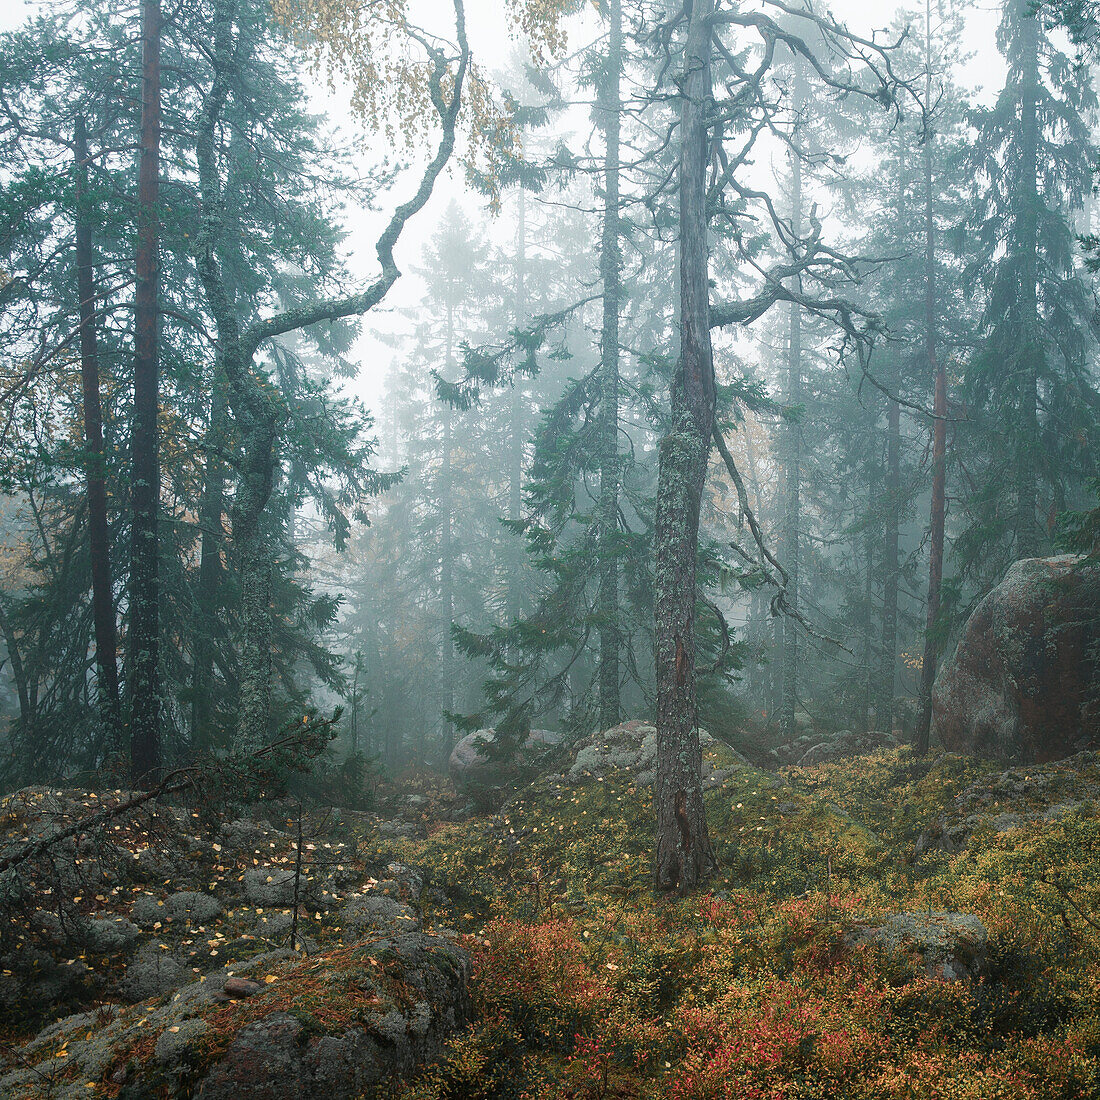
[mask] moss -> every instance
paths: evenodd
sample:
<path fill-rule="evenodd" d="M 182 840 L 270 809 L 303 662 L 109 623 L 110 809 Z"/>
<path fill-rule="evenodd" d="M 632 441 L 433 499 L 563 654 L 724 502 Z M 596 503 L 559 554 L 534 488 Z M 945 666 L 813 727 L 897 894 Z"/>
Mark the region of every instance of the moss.
<path fill-rule="evenodd" d="M 434 882 L 468 908 L 438 913 L 468 931 L 482 1022 L 454 1045 L 446 1063 L 404 1088 L 408 1098 L 463 1096 L 476 1067 L 508 1061 L 508 1095 L 549 1097 L 596 1095 L 703 1097 L 730 1095 L 877 1098 L 1046 1098 L 1095 1095 L 1100 1053 L 1100 982 L 1093 967 L 1100 942 L 1100 822 L 1090 803 L 1042 818 L 1051 801 L 1073 803 L 1095 779 L 1088 769 L 1036 769 L 1006 781 L 994 767 L 951 755 L 923 761 L 902 749 L 773 775 L 728 761 L 732 774 L 704 796 L 720 869 L 707 896 L 682 900 L 654 897 L 650 883 L 653 812 L 650 793 L 619 769 L 572 784 L 549 776 L 527 789 L 494 818 L 444 826 L 422 841 L 405 841 L 401 858 L 431 866 Z M 988 975 L 984 981 L 944 982 L 926 974 L 919 953 L 853 949 L 845 930 L 884 921 L 892 913 L 929 910 L 970 913 L 989 930 Z M 949 825 L 979 812 L 965 851 L 915 853 L 916 840 L 943 818 Z M 1023 827 L 998 833 L 994 815 L 1019 812 Z M 591 1082 L 605 1079 L 621 1091 L 601 1093 Z"/>

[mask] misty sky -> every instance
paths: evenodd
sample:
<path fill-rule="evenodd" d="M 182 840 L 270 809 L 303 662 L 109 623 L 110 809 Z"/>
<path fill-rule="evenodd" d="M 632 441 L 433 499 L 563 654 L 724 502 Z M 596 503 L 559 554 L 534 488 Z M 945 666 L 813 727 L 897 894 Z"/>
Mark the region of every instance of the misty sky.
<path fill-rule="evenodd" d="M 359 378 L 351 387 L 375 412 L 393 349 L 376 339 L 379 332 L 398 334 L 411 328 L 411 321 L 401 312 L 415 306 L 423 290 L 411 270 L 450 202 L 456 199 L 474 221 L 484 222 L 489 216 L 483 197 L 473 193 L 465 186 L 462 167 L 453 163 L 438 185 L 430 203 L 407 229 L 397 249 L 397 260 L 405 273 L 388 296 L 383 308 L 372 312 L 356 349 L 361 365 Z M 961 85 L 977 90 L 982 101 L 992 99 L 1003 82 L 1004 68 L 996 49 L 995 33 L 1000 11 L 998 3 L 976 3 L 968 6 L 965 48 L 973 56 L 958 76 Z M 510 59 L 525 46 L 512 35 L 500 0 L 466 0 L 470 43 L 483 70 L 491 73 L 507 67 Z M 411 181 L 398 181 L 388 202 L 380 203 L 380 214 L 348 211 L 350 269 L 368 279 L 376 272 L 373 244 L 382 215 L 407 196 Z M 839 0 L 830 6 L 833 13 L 861 34 L 889 25 L 900 5 L 890 0 Z M 347 111 L 347 95 L 339 88 L 332 92 L 320 79 L 314 83 L 313 100 L 318 110 L 323 110 L 341 130 L 356 136 L 357 130 Z M 16 27 L 35 10 L 45 6 L 38 0 L 8 0 L 0 4 L 0 31 Z M 413 0 L 413 6 L 425 25 L 451 26 L 451 0 Z M 515 237 L 510 205 L 506 202 L 501 218 L 487 226 L 487 234 L 500 242 Z M 599 26 L 590 15 L 582 16 L 570 38 L 570 48 L 582 47 Z M 364 165 L 377 162 L 378 138 L 363 136 Z"/>

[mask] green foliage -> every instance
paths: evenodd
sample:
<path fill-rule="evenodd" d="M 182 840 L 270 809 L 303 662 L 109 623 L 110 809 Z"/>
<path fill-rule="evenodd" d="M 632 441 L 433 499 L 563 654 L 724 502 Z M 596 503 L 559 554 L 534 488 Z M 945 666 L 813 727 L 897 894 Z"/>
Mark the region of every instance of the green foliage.
<path fill-rule="evenodd" d="M 397 1092 L 408 1098 L 459 1096 L 487 1066 L 508 1097 L 770 1097 L 937 1100 L 943 1097 L 1045 1100 L 1092 1095 L 1100 1082 L 1095 956 L 1100 946 L 1100 835 L 1094 803 L 1044 817 L 1046 806 L 1080 798 L 1097 779 L 1094 763 L 1055 765 L 999 774 L 989 765 L 949 755 L 934 762 L 897 750 L 772 776 L 742 766 L 705 796 L 720 869 L 706 896 L 681 901 L 655 900 L 650 890 L 649 793 L 618 771 L 566 784 L 550 775 L 526 790 L 490 823 L 445 825 L 400 853 L 430 866 L 458 907 L 438 916 L 463 928 L 475 962 L 475 993 L 483 1020 L 451 1046 L 443 1062 Z M 986 978 L 949 983 L 926 973 L 922 956 L 851 945 L 849 930 L 878 923 L 889 912 L 972 912 L 990 932 Z M 966 850 L 954 855 L 932 848 L 917 857 L 914 842 L 945 816 L 951 824 L 977 807 L 985 815 Z M 991 822 L 1003 811 L 1023 814 L 1026 824 L 997 833 Z M 730 762 L 720 746 L 709 756 L 720 766 Z"/>

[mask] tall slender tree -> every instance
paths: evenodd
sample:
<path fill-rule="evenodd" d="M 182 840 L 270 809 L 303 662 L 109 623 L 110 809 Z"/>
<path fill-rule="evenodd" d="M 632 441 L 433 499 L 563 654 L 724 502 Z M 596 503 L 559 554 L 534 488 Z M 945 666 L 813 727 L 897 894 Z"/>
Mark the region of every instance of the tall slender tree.
<path fill-rule="evenodd" d="M 159 218 L 161 75 L 160 49 L 161 13 L 159 0 L 141 0 L 142 80 L 138 205 L 138 245 L 135 262 L 135 292 L 134 401 L 131 438 L 131 550 L 128 645 L 131 758 L 131 780 L 136 784 L 152 782 L 160 763 L 161 690 L 159 661 L 160 607 L 159 560 L 160 478 L 158 409 L 159 385 Z"/>
<path fill-rule="evenodd" d="M 617 724 L 621 714 L 620 690 L 619 517 L 620 316 L 622 289 L 622 255 L 620 241 L 620 139 L 621 117 L 620 88 L 623 26 L 620 0 L 608 0 L 608 47 L 605 67 L 600 77 L 598 108 L 604 133 L 604 205 L 600 260 L 602 287 L 602 320 L 600 344 L 600 420 L 599 583 L 598 612 L 600 627 L 599 688 L 600 726 L 605 729 Z"/>
<path fill-rule="evenodd" d="M 462 1 L 454 0 L 457 49 L 453 55 L 430 38 L 410 31 L 428 59 L 416 71 L 426 78 L 427 107 L 442 128 L 439 142 L 412 196 L 396 208 L 376 244 L 381 274 L 360 293 L 309 302 L 245 325 L 236 311 L 219 257 L 219 249 L 228 230 L 215 138 L 234 87 L 234 50 L 239 32 L 236 0 L 219 0 L 215 13 L 213 77 L 206 95 L 197 151 L 202 207 L 202 231 L 199 243 L 199 268 L 209 308 L 215 320 L 230 402 L 240 430 L 242 458 L 239 479 L 231 510 L 233 538 L 241 575 L 241 665 L 237 737 L 242 746 L 261 744 L 269 734 L 271 715 L 273 617 L 271 603 L 274 547 L 266 513 L 275 482 L 279 450 L 287 420 L 286 405 L 252 367 L 258 350 L 271 339 L 323 322 L 362 315 L 378 305 L 400 275 L 393 250 L 409 219 L 423 208 L 453 151 L 469 59 Z"/>
<path fill-rule="evenodd" d="M 655 532 L 656 552 L 655 611 L 658 762 L 655 796 L 657 819 L 655 882 L 659 889 L 691 890 L 713 870 L 715 862 L 703 806 L 695 686 L 695 637 L 696 573 L 700 510 L 714 426 L 716 396 L 710 322 L 706 171 L 710 147 L 708 120 L 712 107 L 711 69 L 713 0 L 696 0 L 688 20 L 681 79 L 679 191 L 680 197 L 680 357 L 672 385 L 670 428 L 661 444 Z"/>
<path fill-rule="evenodd" d="M 979 133 L 974 155 L 985 198 L 976 222 L 983 250 L 971 273 L 985 292 L 980 347 L 967 366 L 965 394 L 975 426 L 967 435 L 978 485 L 968 502 L 968 523 L 956 543 L 956 554 L 979 590 L 994 581 L 1012 558 L 1036 555 L 1049 546 L 1054 522 L 1095 464 L 1090 445 L 1095 421 L 1086 397 L 1096 392 L 1089 368 L 1092 306 L 1077 253 L 1073 219 L 1091 185 L 1091 169 L 1095 156 L 1088 123 L 1096 103 L 1086 68 L 1075 66 L 1046 35 L 1033 5 L 1024 0 L 1005 0 L 997 40 L 1007 64 L 1006 84 L 993 108 L 974 113 Z M 1011 486 L 1011 502 L 1002 501 L 1005 484 Z"/>
<path fill-rule="evenodd" d="M 94 265 L 92 202 L 89 193 L 89 155 L 86 120 L 83 114 L 77 114 L 74 128 L 74 151 L 76 174 L 76 194 L 75 249 L 78 280 L 83 425 L 86 451 L 84 460 L 95 641 L 101 705 L 108 729 L 109 740 L 116 741 L 121 732 L 121 709 L 117 657 L 117 628 L 112 579 L 106 481 L 106 455 L 104 447 Z"/>

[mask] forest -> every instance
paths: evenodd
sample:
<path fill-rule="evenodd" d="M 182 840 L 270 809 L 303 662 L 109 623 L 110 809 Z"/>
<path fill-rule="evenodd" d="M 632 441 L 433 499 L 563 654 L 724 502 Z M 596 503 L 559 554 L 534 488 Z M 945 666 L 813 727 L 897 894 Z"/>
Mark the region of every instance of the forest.
<path fill-rule="evenodd" d="M 0 15 L 0 1097 L 396 1100 L 1087 1100 L 1100 1096 L 1100 11 L 1096 0 L 836 0 L 293 0 L 29 0 Z"/>

